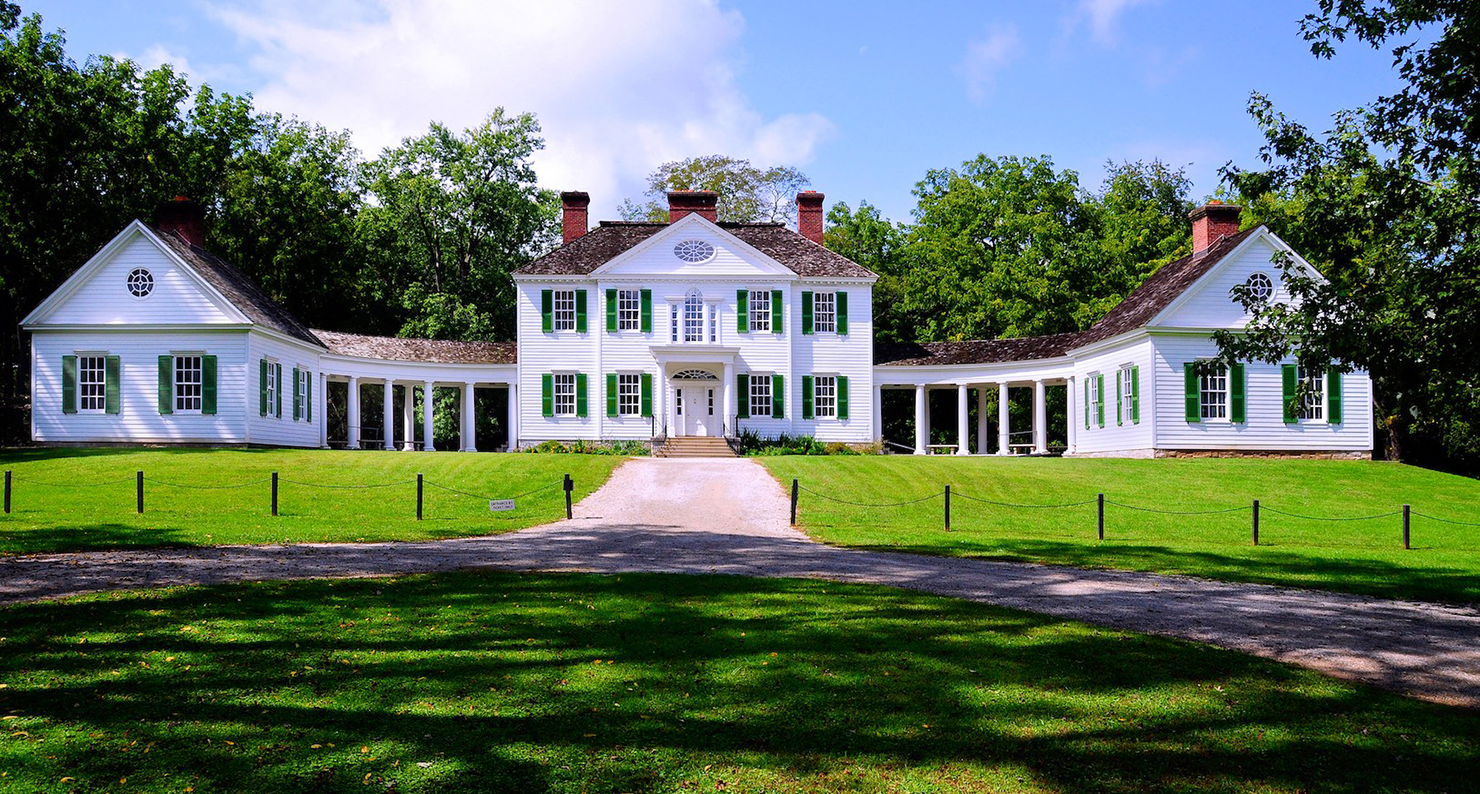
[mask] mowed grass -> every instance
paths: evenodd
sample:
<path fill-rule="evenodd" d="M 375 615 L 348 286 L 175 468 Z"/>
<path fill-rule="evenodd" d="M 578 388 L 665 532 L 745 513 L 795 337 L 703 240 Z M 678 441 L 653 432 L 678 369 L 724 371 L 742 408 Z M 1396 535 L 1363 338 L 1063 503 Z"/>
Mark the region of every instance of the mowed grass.
<path fill-rule="evenodd" d="M 0 555 L 129 547 L 316 542 L 419 540 L 499 533 L 564 518 L 563 475 L 572 474 L 575 500 L 598 488 L 624 459 L 615 456 L 388 452 L 381 451 L 44 449 L 0 451 L 0 468 L 13 471 L 12 513 L 0 516 Z M 514 511 L 490 512 L 487 499 L 512 497 L 543 488 L 518 500 Z M 136 471 L 145 473 L 145 514 L 136 514 Z M 279 472 L 279 516 L 271 516 L 270 475 Z M 424 473 L 423 521 L 416 521 L 416 473 Z"/>
<path fill-rule="evenodd" d="M 1250 459 L 1190 459 L 1142 460 L 879 456 L 769 457 L 761 460 L 788 489 L 793 478 L 800 482 L 799 523 L 814 537 L 833 544 L 878 549 L 1196 575 L 1210 578 L 1337 590 L 1387 597 L 1464 602 L 1480 601 L 1480 527 L 1441 523 L 1417 514 L 1480 523 L 1480 481 L 1408 466 L 1376 462 Z M 811 491 L 848 501 L 874 504 L 907 501 L 939 492 L 952 485 L 952 532 L 943 531 L 943 498 L 898 507 L 857 507 L 824 499 Z M 1095 497 L 1102 492 L 1111 503 L 1173 511 L 1238 510 L 1212 515 L 1167 515 L 1107 505 L 1104 543 L 1097 540 Z M 1347 518 L 1397 512 L 1405 502 L 1412 505 L 1411 550 L 1403 550 L 1401 515 L 1358 521 L 1322 521 L 1278 515 L 1275 510 L 1312 517 Z M 1092 503 L 1062 508 L 1022 508 L 979 503 L 967 497 L 1020 504 Z M 1252 546 L 1251 501 L 1261 499 L 1260 546 Z"/>
<path fill-rule="evenodd" d="M 396 791 L 611 792 L 981 792 L 1246 792 L 1465 791 L 1480 778 L 1480 713 L 1421 702 L 1233 652 L 886 588 L 731 577 L 468 574 L 393 579 L 264 583 L 99 596 L 0 609 L 0 790 L 194 792 Z"/>

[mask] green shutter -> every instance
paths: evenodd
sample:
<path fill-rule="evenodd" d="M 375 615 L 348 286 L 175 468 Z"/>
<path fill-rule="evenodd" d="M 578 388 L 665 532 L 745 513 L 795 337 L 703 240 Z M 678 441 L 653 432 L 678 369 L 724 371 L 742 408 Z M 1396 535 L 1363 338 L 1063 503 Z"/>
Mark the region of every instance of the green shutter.
<path fill-rule="evenodd" d="M 813 293 L 808 291 L 802 291 L 802 332 L 805 336 L 813 334 L 814 320 Z"/>
<path fill-rule="evenodd" d="M 1139 367 L 1134 365 L 1131 369 L 1131 396 L 1132 400 L 1131 413 L 1133 424 L 1139 424 Z"/>
<path fill-rule="evenodd" d="M 583 289 L 575 291 L 576 317 L 576 332 L 583 333 L 588 330 L 587 315 L 587 291 Z"/>
<path fill-rule="evenodd" d="M 748 310 L 748 290 L 740 289 L 737 292 L 737 332 L 742 333 L 749 333 Z"/>
<path fill-rule="evenodd" d="M 783 299 L 781 290 L 773 290 L 771 294 L 771 308 L 772 330 L 773 334 L 780 335 L 783 331 L 783 324 L 784 310 Z"/>
<path fill-rule="evenodd" d="M 847 293 L 840 291 L 835 294 L 835 324 L 836 334 L 842 336 L 848 334 L 848 323 L 847 318 L 848 310 Z"/>
<path fill-rule="evenodd" d="M 1295 423 L 1297 419 L 1295 400 L 1297 381 L 1297 366 L 1293 364 L 1286 364 L 1281 367 L 1282 383 L 1282 418 L 1285 423 Z"/>
<path fill-rule="evenodd" d="M 1326 393 L 1327 397 L 1327 424 L 1341 424 L 1343 420 L 1342 405 L 1342 373 L 1335 369 L 1329 369 L 1327 375 Z"/>
<path fill-rule="evenodd" d="M 547 417 L 553 417 L 553 374 L 546 373 L 541 375 L 542 381 L 542 416 Z"/>
<path fill-rule="evenodd" d="M 583 373 L 576 373 L 575 380 L 576 415 L 583 418 L 588 416 L 588 395 L 587 391 L 588 383 L 587 375 Z"/>
<path fill-rule="evenodd" d="M 281 364 L 274 364 L 275 368 L 275 378 L 276 388 L 274 414 L 275 418 L 281 418 L 283 401 L 282 397 L 283 379 L 283 370 Z"/>
<path fill-rule="evenodd" d="M 121 412 L 120 385 L 121 367 L 121 360 L 119 356 L 106 356 L 105 361 L 105 413 L 117 415 Z"/>
<path fill-rule="evenodd" d="M 299 388 L 301 375 L 299 369 L 295 367 L 292 371 L 293 393 L 293 411 L 292 416 L 294 421 L 299 421 L 302 416 L 302 408 Z"/>
<path fill-rule="evenodd" d="M 808 375 L 804 375 L 801 380 L 802 396 L 802 419 L 806 420 L 810 420 L 814 418 L 813 376 Z"/>
<path fill-rule="evenodd" d="M 1090 376 L 1086 375 L 1084 381 L 1084 426 L 1087 431 L 1091 426 L 1090 417 Z"/>
<path fill-rule="evenodd" d="M 785 414 L 784 406 L 785 402 L 784 397 L 785 391 L 783 375 L 779 374 L 772 375 L 772 393 L 773 397 L 772 418 L 777 419 L 785 419 Z"/>
<path fill-rule="evenodd" d="M 838 376 L 836 379 L 836 394 L 837 416 L 838 420 L 847 420 L 849 417 L 849 399 L 848 376 Z"/>
<path fill-rule="evenodd" d="M 642 289 L 640 292 L 641 301 L 640 310 L 640 324 L 642 333 L 650 333 L 652 330 L 652 294 L 650 289 Z"/>
<path fill-rule="evenodd" d="M 750 376 L 747 374 L 737 374 L 735 384 L 737 400 L 737 418 L 744 419 L 750 418 Z"/>
<path fill-rule="evenodd" d="M 202 415 L 213 415 L 217 414 L 218 374 L 218 368 L 217 357 L 213 355 L 202 355 Z"/>
<path fill-rule="evenodd" d="M 1097 406 L 1097 425 L 1102 429 L 1105 425 L 1105 406 L 1106 402 L 1104 394 L 1105 382 L 1103 372 L 1097 375 L 1097 382 L 1096 386 L 1099 396 L 1099 400 Z"/>
<path fill-rule="evenodd" d="M 1247 398 L 1245 372 L 1245 365 L 1240 362 L 1234 362 L 1229 365 L 1230 393 L 1230 407 L 1231 421 L 1235 423 L 1247 423 Z"/>
<path fill-rule="evenodd" d="M 313 394 L 314 378 L 311 372 L 305 372 L 305 420 L 311 422 L 313 419 Z"/>
<path fill-rule="evenodd" d="M 553 331 L 553 290 L 546 289 L 541 291 L 542 321 L 542 332 L 549 333 Z"/>
<path fill-rule="evenodd" d="M 608 417 L 616 417 L 618 414 L 618 376 L 614 373 L 609 373 L 606 377 L 606 408 Z"/>
<path fill-rule="evenodd" d="M 606 331 L 615 333 L 618 329 L 618 293 L 616 289 L 607 289 L 605 292 L 606 306 Z"/>
<path fill-rule="evenodd" d="M 652 408 L 652 399 L 653 381 L 651 373 L 642 373 L 640 377 L 641 389 L 641 415 L 644 417 L 652 417 L 653 413 Z"/>
<path fill-rule="evenodd" d="M 1190 423 L 1197 423 L 1201 421 L 1200 408 L 1199 377 L 1197 367 L 1197 362 L 1184 362 L 1184 419 Z"/>
<path fill-rule="evenodd" d="M 1116 374 L 1116 392 L 1117 396 L 1116 425 L 1123 425 L 1122 417 L 1124 412 L 1123 399 L 1123 369 L 1117 369 Z"/>
<path fill-rule="evenodd" d="M 169 355 L 159 355 L 158 360 L 158 412 L 163 415 L 172 414 L 173 400 L 173 357 Z"/>
<path fill-rule="evenodd" d="M 268 369 L 269 364 L 266 359 L 259 359 L 259 412 L 260 416 L 267 416 L 268 412 Z"/>
<path fill-rule="evenodd" d="M 70 414 L 77 412 L 77 382 L 78 372 L 77 355 L 63 356 L 62 379 L 62 389 L 63 413 Z"/>

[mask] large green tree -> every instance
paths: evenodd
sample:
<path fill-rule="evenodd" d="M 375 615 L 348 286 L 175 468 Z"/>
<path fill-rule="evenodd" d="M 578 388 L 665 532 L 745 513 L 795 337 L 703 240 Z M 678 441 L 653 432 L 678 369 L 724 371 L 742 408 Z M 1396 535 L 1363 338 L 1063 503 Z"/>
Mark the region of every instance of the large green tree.
<path fill-rule="evenodd" d="M 720 155 L 710 155 L 665 163 L 647 177 L 646 203 L 639 204 L 630 199 L 625 199 L 619 210 L 624 220 L 668 222 L 667 192 L 674 190 L 708 190 L 718 192 L 717 217 L 719 221 L 742 222 L 788 222 L 796 219 L 795 195 L 808 184 L 808 178 L 797 168 L 778 166 L 763 169 L 754 166 L 747 160 Z"/>

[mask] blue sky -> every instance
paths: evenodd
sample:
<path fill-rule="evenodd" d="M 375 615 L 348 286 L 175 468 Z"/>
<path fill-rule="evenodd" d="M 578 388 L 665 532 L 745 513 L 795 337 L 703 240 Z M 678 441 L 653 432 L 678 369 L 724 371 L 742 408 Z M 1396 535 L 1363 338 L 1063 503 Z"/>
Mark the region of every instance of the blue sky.
<path fill-rule="evenodd" d="M 496 2 L 492 0 L 323 0 L 309 4 L 290 0 L 20 0 L 24 12 L 41 12 L 48 29 L 64 28 L 74 58 L 97 52 L 129 57 L 148 67 L 167 61 L 219 90 L 253 94 L 258 106 L 352 131 L 359 146 L 371 154 L 436 120 L 458 128 L 475 124 L 496 106 L 539 115 L 548 145 L 536 161 L 542 183 L 551 188 L 589 190 L 595 217 L 614 217 L 618 202 L 641 192 L 643 177 L 663 161 L 715 152 L 801 168 L 832 201 L 869 201 L 895 220 L 907 220 L 914 205 L 911 190 L 927 171 L 986 155 L 1049 155 L 1060 166 L 1077 170 L 1085 187 L 1099 184 L 1105 160 L 1159 159 L 1187 168 L 1199 197 L 1217 189 L 1217 169 L 1228 161 L 1254 167 L 1261 138 L 1244 110 L 1250 91 L 1266 92 L 1281 111 L 1322 130 L 1334 110 L 1359 105 L 1398 86 L 1387 56 L 1352 44 L 1333 61 L 1317 61 L 1299 36 L 1298 19 L 1316 4 L 1309 1 L 1062 0 L 1058 2 L 710 2 L 679 0 Z"/>

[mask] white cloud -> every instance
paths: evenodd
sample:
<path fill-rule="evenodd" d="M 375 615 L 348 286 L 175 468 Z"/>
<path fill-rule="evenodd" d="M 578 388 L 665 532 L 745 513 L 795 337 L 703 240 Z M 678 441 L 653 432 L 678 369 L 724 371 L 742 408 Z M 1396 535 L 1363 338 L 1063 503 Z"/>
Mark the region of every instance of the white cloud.
<path fill-rule="evenodd" d="M 1135 6 L 1141 5 L 1154 0 L 1082 0 L 1072 21 L 1073 26 L 1084 19 L 1088 21 L 1092 37 L 1097 41 L 1108 46 L 1117 43 L 1117 23 L 1120 16 L 1129 9 Z"/>
<path fill-rule="evenodd" d="M 1015 24 L 1003 27 L 993 27 L 984 38 L 969 41 L 964 57 L 957 68 L 965 83 L 968 95 L 975 102 L 983 102 L 991 93 L 995 85 L 997 73 L 1022 52 L 1022 43 Z"/>
<path fill-rule="evenodd" d="M 680 0 L 627 0 L 621 3 L 523 2 L 516 0 L 378 0 L 370 5 L 344 0 L 315 4 L 268 0 L 218 6 L 217 17 L 257 52 L 251 63 L 265 84 L 254 92 L 257 107 L 294 114 L 333 128 L 350 128 L 358 145 L 371 155 L 425 129 L 434 120 L 459 130 L 477 123 L 496 107 L 538 115 L 547 142 L 536 163 L 541 182 L 550 188 L 590 190 L 598 217 L 609 217 L 621 198 L 640 194 L 645 176 L 664 161 L 715 153 L 751 158 L 759 165 L 806 165 L 835 129 L 821 114 L 804 112 L 765 117 L 738 88 L 734 75 L 744 23 L 739 13 L 720 9 L 715 2 Z"/>

